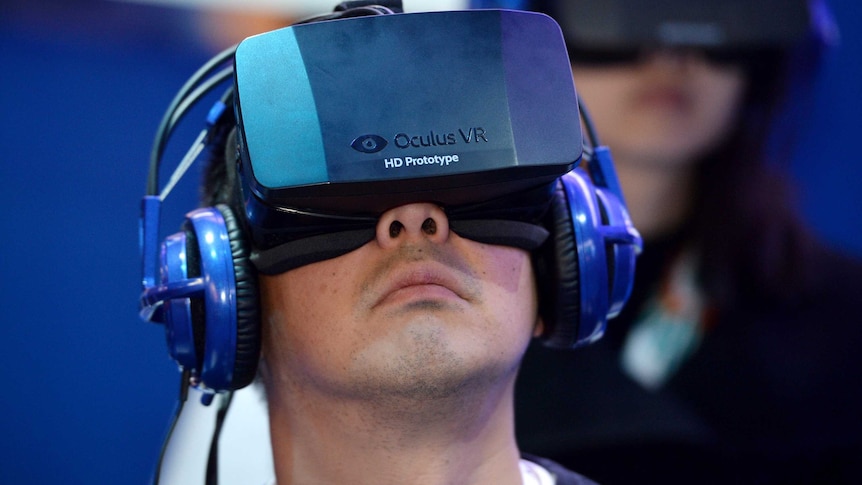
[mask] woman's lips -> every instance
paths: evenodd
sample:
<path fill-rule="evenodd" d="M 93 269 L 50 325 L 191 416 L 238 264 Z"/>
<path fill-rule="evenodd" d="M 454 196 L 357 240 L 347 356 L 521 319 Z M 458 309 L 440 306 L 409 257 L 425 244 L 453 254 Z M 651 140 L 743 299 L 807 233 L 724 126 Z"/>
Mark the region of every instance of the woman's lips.
<path fill-rule="evenodd" d="M 677 110 L 681 110 L 688 109 L 692 102 L 691 96 L 681 86 L 669 85 L 655 85 L 644 88 L 635 95 L 635 100 L 638 104 L 647 106 L 653 108 L 669 108 Z"/>

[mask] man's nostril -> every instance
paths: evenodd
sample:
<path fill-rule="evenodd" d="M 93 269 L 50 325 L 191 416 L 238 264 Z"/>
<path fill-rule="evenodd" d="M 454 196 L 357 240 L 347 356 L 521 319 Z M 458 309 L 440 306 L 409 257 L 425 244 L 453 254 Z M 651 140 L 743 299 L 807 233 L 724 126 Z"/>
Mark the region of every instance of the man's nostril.
<path fill-rule="evenodd" d="M 437 231 L 437 224 L 435 220 L 429 217 L 423 223 L 421 227 L 423 232 L 429 235 L 434 235 Z"/>
<path fill-rule="evenodd" d="M 391 238 L 397 238 L 404 227 L 400 221 L 396 220 L 390 223 L 389 230 L 389 234 Z"/>

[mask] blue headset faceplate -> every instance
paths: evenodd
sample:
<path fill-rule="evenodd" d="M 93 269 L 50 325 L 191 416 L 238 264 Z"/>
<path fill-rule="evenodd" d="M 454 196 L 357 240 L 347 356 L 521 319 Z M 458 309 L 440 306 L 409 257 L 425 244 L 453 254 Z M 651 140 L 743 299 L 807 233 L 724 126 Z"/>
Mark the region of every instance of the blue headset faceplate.
<path fill-rule="evenodd" d="M 432 190 L 442 203 L 466 203 L 535 185 L 537 178 L 550 180 L 568 172 L 581 157 L 582 143 L 576 95 L 565 45 L 558 25 L 546 15 L 508 11 L 456 11 L 370 16 L 297 25 L 245 39 L 238 47 L 235 56 L 236 105 L 246 187 L 268 204 L 338 211 L 377 210 L 381 207 L 366 207 L 362 195 L 372 195 L 367 204 L 403 203 Z"/>

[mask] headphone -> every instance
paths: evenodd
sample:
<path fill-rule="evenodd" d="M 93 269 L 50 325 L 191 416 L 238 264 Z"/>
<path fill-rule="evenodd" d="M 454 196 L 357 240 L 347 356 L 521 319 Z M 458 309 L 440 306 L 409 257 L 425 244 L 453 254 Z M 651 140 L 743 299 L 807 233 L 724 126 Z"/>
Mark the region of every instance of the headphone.
<path fill-rule="evenodd" d="M 207 404 L 215 393 L 240 389 L 253 381 L 259 357 L 261 329 L 256 269 L 250 259 L 251 246 L 241 220 L 229 205 L 221 204 L 195 209 L 187 214 L 180 231 L 159 242 L 160 206 L 166 196 L 203 149 L 224 137 L 225 129 L 236 123 L 233 114 L 233 88 L 229 89 L 210 111 L 205 127 L 164 188 L 159 188 L 159 166 L 169 136 L 190 107 L 234 74 L 232 67 L 217 69 L 232 59 L 236 45 L 222 52 L 195 73 L 173 100 L 163 118 L 151 153 L 148 189 L 142 203 L 141 242 L 144 273 L 141 318 L 165 324 L 169 353 L 183 371 L 183 380 L 205 391 Z M 549 234 L 544 244 L 532 252 L 540 302 L 540 313 L 547 329 L 541 339 L 550 347 L 567 349 L 586 345 L 601 337 L 608 319 L 617 316 L 631 293 L 636 257 L 642 246 L 641 237 L 632 225 L 607 146 L 601 146 L 584 108 L 579 106 L 591 146 L 584 149 L 585 168 L 577 167 L 554 181 L 552 201 L 542 224 Z M 357 16 L 394 12 L 387 7 L 363 8 L 363 13 L 357 14 L 354 8 L 343 10 Z M 226 173 L 235 175 L 235 167 L 228 165 Z"/>

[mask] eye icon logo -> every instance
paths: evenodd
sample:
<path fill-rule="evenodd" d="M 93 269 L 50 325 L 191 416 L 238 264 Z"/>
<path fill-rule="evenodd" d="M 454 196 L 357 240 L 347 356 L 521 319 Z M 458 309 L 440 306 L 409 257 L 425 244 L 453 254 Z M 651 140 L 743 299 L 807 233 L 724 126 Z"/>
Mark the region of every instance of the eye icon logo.
<path fill-rule="evenodd" d="M 377 153 L 387 146 L 388 142 L 382 137 L 377 135 L 370 134 L 360 136 L 353 140 L 351 147 L 356 150 L 365 153 Z"/>

